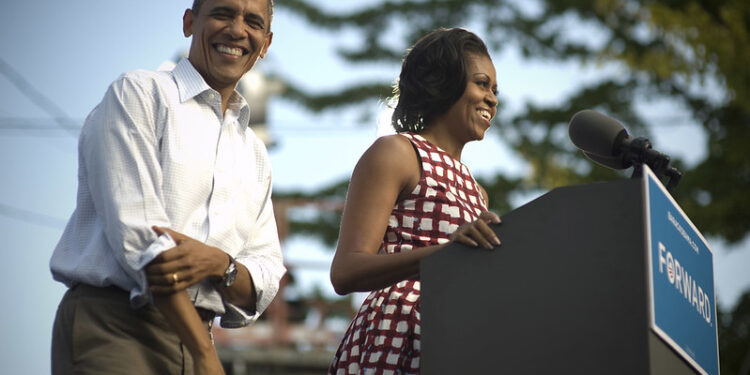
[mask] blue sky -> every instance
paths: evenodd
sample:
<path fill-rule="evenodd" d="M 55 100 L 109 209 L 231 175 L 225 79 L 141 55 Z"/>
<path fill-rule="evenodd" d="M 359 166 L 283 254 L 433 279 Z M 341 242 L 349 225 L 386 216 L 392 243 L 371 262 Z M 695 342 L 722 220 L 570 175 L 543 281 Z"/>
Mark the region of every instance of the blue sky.
<path fill-rule="evenodd" d="M 49 342 L 53 316 L 65 287 L 51 279 L 47 262 L 75 203 L 77 163 L 77 138 L 57 127 L 52 115 L 30 100 L 7 77 L 7 67 L 0 76 L 0 205 L 0 232 L 4 241 L 0 271 L 0 297 L 4 307 L 0 316 L 0 362 L 8 373 L 44 374 L 49 372 Z M 78 0 L 74 1 L 14 0 L 0 2 L 0 58 L 78 126 L 101 98 L 109 83 L 124 71 L 141 68 L 154 69 L 189 46 L 182 34 L 181 17 L 190 0 L 148 1 Z M 349 176 L 358 157 L 375 138 L 378 113 L 383 108 L 373 108 L 373 115 L 363 118 L 356 110 L 313 115 L 292 103 L 273 100 L 270 109 L 270 125 L 278 146 L 271 150 L 276 190 L 311 189 Z M 313 90 L 331 89 L 356 79 L 396 78 L 398 66 L 375 65 L 352 69 L 336 58 L 328 34 L 309 29 L 302 21 L 278 8 L 273 27 L 276 34 L 268 56 L 257 69 L 287 75 Z M 523 62 L 510 50 L 495 56 L 501 94 L 513 109 L 525 100 L 554 101 L 574 87 L 582 71 L 575 66 Z M 721 242 L 709 239 L 716 253 L 716 275 L 719 298 L 730 303 L 742 290 L 750 287 L 750 277 L 743 266 L 750 264 L 750 242 L 729 253 Z M 463 160 L 478 176 L 503 171 L 522 174 L 524 169 L 493 133 L 485 141 L 467 146 Z M 696 160 L 685 151 L 702 149 L 702 135 L 696 127 L 688 125 L 655 132 L 652 142 L 662 151 Z M 286 243 L 285 252 L 290 261 L 312 260 L 325 265 L 333 251 L 303 237 Z M 316 285 L 331 294 L 325 267 L 300 271 L 299 279 L 303 280 L 302 290 Z M 362 1 L 351 1 L 346 6 L 359 6 Z"/>

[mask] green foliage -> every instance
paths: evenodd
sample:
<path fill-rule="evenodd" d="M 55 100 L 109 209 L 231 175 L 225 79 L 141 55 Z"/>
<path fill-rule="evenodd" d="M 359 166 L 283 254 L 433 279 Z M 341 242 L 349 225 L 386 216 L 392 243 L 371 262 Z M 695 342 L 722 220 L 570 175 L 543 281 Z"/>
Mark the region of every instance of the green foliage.
<path fill-rule="evenodd" d="M 490 194 L 492 208 L 503 213 L 513 208 L 512 198 L 520 194 L 551 189 L 557 186 L 623 178 L 628 175 L 592 165 L 567 140 L 567 125 L 573 113 L 586 108 L 598 110 L 622 121 L 633 135 L 647 136 L 652 125 L 639 114 L 638 106 L 650 101 L 666 99 L 686 109 L 688 116 L 706 130 L 708 157 L 689 169 L 679 159 L 673 162 L 685 172 L 674 196 L 703 233 L 735 242 L 746 236 L 750 222 L 750 110 L 750 3 L 745 0 L 640 1 L 628 0 L 540 0 L 533 2 L 502 0 L 479 0 L 379 1 L 347 12 L 324 10 L 310 1 L 288 0 L 276 4 L 311 25 L 328 31 L 334 40 L 341 30 L 353 31 L 360 36 L 360 42 L 339 48 L 341 58 L 353 64 L 373 63 L 392 64 L 396 72 L 406 50 L 418 37 L 438 27 L 465 26 L 479 33 L 496 55 L 506 48 L 518 48 L 526 58 L 554 62 L 574 62 L 615 67 L 596 81 L 589 80 L 560 103 L 543 105 L 529 103 L 513 113 L 502 107 L 491 131 L 514 150 L 530 166 L 526 176 L 498 176 L 481 181 Z M 384 99 L 390 94 L 392 82 L 355 82 L 338 92 L 319 94 L 306 92 L 293 82 L 286 82 L 288 90 L 284 95 L 314 111 L 350 106 Z M 329 243 L 334 242 L 338 224 L 337 213 L 323 212 L 319 218 L 293 222 L 293 230 L 306 233 L 318 233 Z M 309 197 L 334 197 L 322 191 L 313 193 Z M 337 190 L 336 197 L 343 199 L 345 192 Z"/>
<path fill-rule="evenodd" d="M 720 371 L 724 374 L 746 374 L 750 373 L 750 291 L 742 295 L 731 312 L 723 312 L 719 311 L 718 320 L 720 359 Z"/>
<path fill-rule="evenodd" d="M 311 95 L 300 90 L 292 86 L 287 87 L 284 94 L 286 98 L 297 102 L 301 104 L 311 111 L 317 112 L 359 103 L 368 99 L 375 98 L 386 97 L 392 93 L 392 89 L 391 85 L 374 83 L 375 84 L 359 84 L 355 86 L 349 87 L 339 92 L 329 94 L 315 95 Z"/>
<path fill-rule="evenodd" d="M 275 192 L 273 198 L 276 206 L 280 206 L 279 201 L 287 204 L 286 209 L 292 212 L 286 212 L 289 226 L 288 230 L 290 235 L 310 235 L 316 237 L 332 248 L 338 237 L 338 231 L 340 224 L 340 215 L 341 203 L 345 199 L 349 182 L 348 180 L 338 182 L 311 193 L 295 191 L 291 192 Z M 316 209 L 314 215 L 293 215 L 294 206 L 300 208 L 311 207 Z"/>

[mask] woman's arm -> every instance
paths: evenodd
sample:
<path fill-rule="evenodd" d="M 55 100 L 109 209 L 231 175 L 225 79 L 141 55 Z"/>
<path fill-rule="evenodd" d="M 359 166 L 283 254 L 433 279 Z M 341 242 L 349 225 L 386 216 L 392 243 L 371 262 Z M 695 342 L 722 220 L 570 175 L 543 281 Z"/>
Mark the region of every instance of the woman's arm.
<path fill-rule="evenodd" d="M 406 196 L 417 184 L 420 176 L 420 169 L 415 151 L 408 140 L 400 135 L 380 137 L 361 157 L 353 172 L 342 217 L 337 248 L 331 267 L 331 280 L 335 290 L 342 295 L 350 292 L 375 290 L 405 279 L 418 273 L 420 259 L 443 246 L 436 246 L 414 249 L 408 252 L 392 254 L 378 254 L 392 209 L 400 197 Z"/>

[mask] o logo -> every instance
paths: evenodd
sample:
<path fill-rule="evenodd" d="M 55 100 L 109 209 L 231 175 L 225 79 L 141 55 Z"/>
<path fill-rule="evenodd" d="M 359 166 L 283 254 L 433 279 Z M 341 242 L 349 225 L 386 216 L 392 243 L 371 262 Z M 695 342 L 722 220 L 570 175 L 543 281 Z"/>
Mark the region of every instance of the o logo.
<path fill-rule="evenodd" d="M 672 255 L 671 252 L 667 252 L 666 258 L 667 268 L 667 272 L 670 283 L 674 284 L 675 275 L 674 264 L 674 260 Z"/>

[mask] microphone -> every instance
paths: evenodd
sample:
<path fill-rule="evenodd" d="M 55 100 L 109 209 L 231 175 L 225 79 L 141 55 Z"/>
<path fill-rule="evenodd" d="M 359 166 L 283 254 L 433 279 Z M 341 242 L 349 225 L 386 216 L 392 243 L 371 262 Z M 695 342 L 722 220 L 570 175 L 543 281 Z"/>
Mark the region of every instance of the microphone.
<path fill-rule="evenodd" d="M 586 153 L 602 156 L 608 158 L 613 157 L 619 154 L 619 146 L 625 138 L 630 138 L 623 125 L 617 121 L 598 112 L 591 110 L 583 110 L 576 113 L 572 118 L 569 124 L 569 136 L 574 145 Z M 623 166 L 615 169 L 622 169 L 627 168 Z"/>
<path fill-rule="evenodd" d="M 622 124 L 616 120 L 593 110 L 583 110 L 576 113 L 571 119 L 569 126 L 569 136 L 574 145 L 583 151 L 584 155 L 591 160 L 606 167 L 614 169 L 624 169 L 634 166 L 633 177 L 640 177 L 642 173 L 642 164 L 646 164 L 659 176 L 666 175 L 670 177 L 668 188 L 676 185 L 682 173 L 669 165 L 670 157 L 653 149 L 648 139 L 642 137 L 632 138 Z"/>

